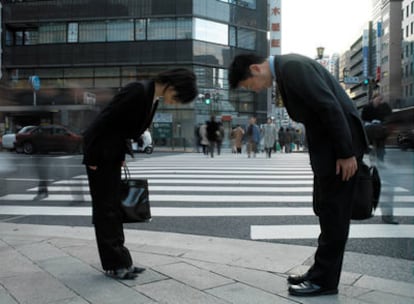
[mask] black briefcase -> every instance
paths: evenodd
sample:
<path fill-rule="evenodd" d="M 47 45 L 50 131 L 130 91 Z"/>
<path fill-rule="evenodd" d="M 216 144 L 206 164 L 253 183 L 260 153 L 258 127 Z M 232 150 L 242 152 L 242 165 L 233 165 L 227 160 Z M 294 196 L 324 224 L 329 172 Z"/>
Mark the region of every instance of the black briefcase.
<path fill-rule="evenodd" d="M 381 188 L 381 180 L 379 175 L 378 170 L 374 165 L 370 167 L 363 162 L 358 163 L 358 169 L 356 179 L 356 183 L 352 205 L 352 212 L 351 219 L 357 220 L 361 220 L 368 219 L 372 217 L 374 212 L 378 205 L 380 196 Z"/>

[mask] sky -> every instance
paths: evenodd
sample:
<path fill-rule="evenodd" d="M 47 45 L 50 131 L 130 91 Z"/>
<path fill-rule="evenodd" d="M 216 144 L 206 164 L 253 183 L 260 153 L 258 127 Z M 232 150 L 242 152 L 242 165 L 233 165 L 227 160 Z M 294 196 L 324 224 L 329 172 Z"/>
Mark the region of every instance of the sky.
<path fill-rule="evenodd" d="M 350 47 L 362 33 L 362 28 L 371 18 L 371 0 L 282 0 L 281 16 L 282 32 L 282 54 L 292 53 L 299 53 L 313 58 L 316 57 L 316 48 L 322 45 L 325 49 L 324 55 L 331 55 L 334 53 L 341 53 Z"/>

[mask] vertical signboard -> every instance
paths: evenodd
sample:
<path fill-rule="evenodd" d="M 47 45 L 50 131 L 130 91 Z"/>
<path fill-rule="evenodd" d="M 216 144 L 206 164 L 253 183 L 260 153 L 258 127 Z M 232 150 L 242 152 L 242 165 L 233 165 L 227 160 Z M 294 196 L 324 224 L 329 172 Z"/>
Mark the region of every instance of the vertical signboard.
<path fill-rule="evenodd" d="M 381 44 L 382 28 L 382 24 L 381 22 L 377 22 L 377 26 L 376 53 L 376 75 L 375 79 L 376 81 L 380 81 L 381 79 Z"/>
<path fill-rule="evenodd" d="M 269 14 L 269 18 L 270 46 L 270 55 L 277 55 L 281 54 L 281 0 L 269 0 L 269 6 L 270 10 Z"/>
<path fill-rule="evenodd" d="M 363 75 L 366 79 L 367 78 L 370 76 L 369 73 L 369 30 L 367 29 L 366 28 L 363 32 L 362 42 L 362 46 L 363 66 Z"/>
<path fill-rule="evenodd" d="M 268 12 L 269 18 L 268 17 L 269 29 L 269 39 L 270 37 L 269 54 L 272 55 L 281 55 L 281 29 L 282 25 L 281 22 L 282 4 L 282 0 L 268 0 L 268 6 L 270 11 Z M 272 96 L 277 95 L 273 92 L 272 94 L 272 89 L 267 89 L 267 116 L 273 116 L 272 114 L 274 110 L 274 101 Z"/>

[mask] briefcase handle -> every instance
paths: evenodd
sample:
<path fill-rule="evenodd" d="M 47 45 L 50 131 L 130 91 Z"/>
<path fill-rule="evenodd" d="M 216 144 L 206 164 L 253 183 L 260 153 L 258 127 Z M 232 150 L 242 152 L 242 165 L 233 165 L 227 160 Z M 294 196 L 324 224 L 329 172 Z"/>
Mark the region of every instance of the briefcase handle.
<path fill-rule="evenodd" d="M 131 175 L 128 167 L 126 163 L 125 164 L 123 167 L 123 169 L 125 177 L 126 180 L 130 180 L 131 179 Z"/>

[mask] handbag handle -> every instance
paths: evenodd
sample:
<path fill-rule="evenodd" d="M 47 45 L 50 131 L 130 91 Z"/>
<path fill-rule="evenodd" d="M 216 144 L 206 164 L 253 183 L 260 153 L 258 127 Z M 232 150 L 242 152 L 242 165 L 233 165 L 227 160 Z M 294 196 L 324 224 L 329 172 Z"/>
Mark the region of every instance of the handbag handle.
<path fill-rule="evenodd" d="M 123 167 L 123 169 L 125 177 L 126 180 L 130 180 L 131 176 L 128 166 L 125 164 Z"/>

